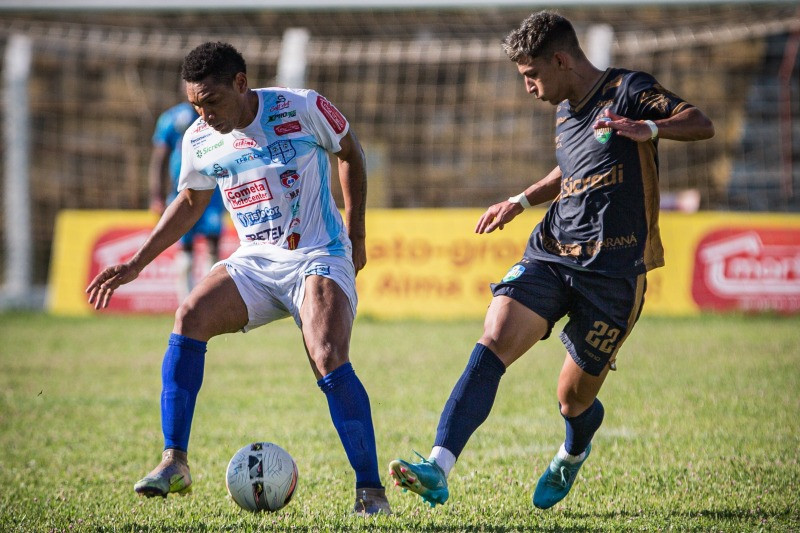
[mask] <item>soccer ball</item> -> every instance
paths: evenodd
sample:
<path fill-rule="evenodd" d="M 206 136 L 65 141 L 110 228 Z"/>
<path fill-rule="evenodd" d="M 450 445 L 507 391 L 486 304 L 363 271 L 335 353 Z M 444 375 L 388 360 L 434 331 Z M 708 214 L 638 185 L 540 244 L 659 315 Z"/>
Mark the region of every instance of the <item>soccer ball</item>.
<path fill-rule="evenodd" d="M 243 447 L 233 456 L 228 465 L 226 475 L 226 486 L 230 496 L 243 509 L 254 512 L 267 511 L 273 512 L 282 508 L 290 502 L 296 488 L 298 473 L 296 463 L 290 454 L 275 444 L 267 442 L 256 442 Z"/>

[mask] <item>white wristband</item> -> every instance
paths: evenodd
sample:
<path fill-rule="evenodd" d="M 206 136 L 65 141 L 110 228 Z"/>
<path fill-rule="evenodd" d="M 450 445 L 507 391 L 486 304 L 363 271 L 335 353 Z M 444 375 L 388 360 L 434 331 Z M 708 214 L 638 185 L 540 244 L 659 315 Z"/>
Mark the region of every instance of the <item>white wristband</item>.
<path fill-rule="evenodd" d="M 651 140 L 657 139 L 658 135 L 658 131 L 659 133 L 658 126 L 651 120 L 644 120 L 643 122 L 650 128 L 651 134 Z"/>
<path fill-rule="evenodd" d="M 508 199 L 509 202 L 516 203 L 520 204 L 523 208 L 530 208 L 531 205 L 526 196 L 524 192 L 509 198 Z"/>

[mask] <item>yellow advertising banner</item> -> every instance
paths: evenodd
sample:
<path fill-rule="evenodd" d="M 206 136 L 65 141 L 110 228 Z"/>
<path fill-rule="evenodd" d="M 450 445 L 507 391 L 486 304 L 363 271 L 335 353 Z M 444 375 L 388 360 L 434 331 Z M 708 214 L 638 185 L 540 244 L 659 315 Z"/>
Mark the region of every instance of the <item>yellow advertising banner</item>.
<path fill-rule="evenodd" d="M 410 318 L 433 319 L 481 318 L 491 298 L 489 284 L 497 281 L 520 259 L 531 230 L 545 213 L 542 209 L 528 209 L 503 230 L 480 236 L 473 229 L 483 209 L 371 209 L 367 215 L 368 266 L 357 277 L 360 315 L 384 319 Z M 692 315 L 704 310 L 726 310 L 800 312 L 800 216 L 744 213 L 710 213 L 684 214 L 667 212 L 661 214 L 661 229 L 667 265 L 649 273 L 644 314 Z M 86 314 L 94 312 L 86 302 L 85 287 L 102 267 L 128 259 L 144 241 L 157 220 L 154 215 L 143 211 L 62 211 L 57 219 L 48 303 L 50 311 L 60 314 Z M 177 306 L 175 262 L 177 247 L 171 248 L 146 268 L 137 280 L 117 291 L 108 312 L 173 312 Z M 219 256 L 226 257 L 239 245 L 230 224 L 222 237 Z M 196 246 L 196 253 L 203 253 L 203 246 Z"/>

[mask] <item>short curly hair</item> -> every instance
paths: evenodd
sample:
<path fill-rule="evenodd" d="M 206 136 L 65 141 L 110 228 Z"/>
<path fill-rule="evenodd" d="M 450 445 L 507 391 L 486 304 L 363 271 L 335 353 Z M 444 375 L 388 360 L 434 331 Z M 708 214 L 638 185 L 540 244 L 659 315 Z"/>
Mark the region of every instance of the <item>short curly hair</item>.
<path fill-rule="evenodd" d="M 580 48 L 576 33 L 570 21 L 557 13 L 549 11 L 540 11 L 529 16 L 521 23 L 520 27 L 509 33 L 502 43 L 502 47 L 510 59 L 515 62 L 519 62 L 529 58 L 536 58 L 552 54 L 559 50 L 574 53 L 579 52 Z"/>
<path fill-rule="evenodd" d="M 220 42 L 207 42 L 198 46 L 185 56 L 181 71 L 182 79 L 188 82 L 199 82 L 210 76 L 218 83 L 231 83 L 239 72 L 246 74 L 246 63 L 241 54 L 231 44 Z"/>

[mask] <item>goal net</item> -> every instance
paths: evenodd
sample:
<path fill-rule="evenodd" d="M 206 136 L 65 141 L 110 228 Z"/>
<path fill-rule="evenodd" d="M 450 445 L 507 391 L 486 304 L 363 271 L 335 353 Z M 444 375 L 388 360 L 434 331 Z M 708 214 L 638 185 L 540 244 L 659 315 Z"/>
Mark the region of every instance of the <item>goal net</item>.
<path fill-rule="evenodd" d="M 252 87 L 273 85 L 285 29 L 308 29 L 306 84 L 328 97 L 348 118 L 367 151 L 370 179 L 370 205 L 384 207 L 484 207 L 519 191 L 554 167 L 554 108 L 527 95 L 517 71 L 501 50 L 500 41 L 530 13 L 519 9 L 488 8 L 484 10 L 219 12 L 209 14 L 5 13 L 0 17 L 0 46 L 17 33 L 32 39 L 33 57 L 29 91 L 31 133 L 29 149 L 34 281 L 45 281 L 55 214 L 62 209 L 145 209 L 148 202 L 147 171 L 151 137 L 158 114 L 184 97 L 179 92 L 179 64 L 187 51 L 207 39 L 229 41 L 245 55 Z M 660 149 L 661 187 L 668 208 L 797 211 L 800 207 L 800 123 L 799 56 L 793 48 L 800 30 L 800 17 L 794 5 L 784 3 L 658 7 L 590 7 L 559 10 L 574 22 L 582 40 L 594 25 L 608 25 L 614 33 L 609 52 L 612 65 L 649 71 L 665 86 L 699 107 L 714 120 L 717 133 L 713 139 L 697 143 L 662 142 Z M 3 246 L 0 255 L 12 253 Z"/>

